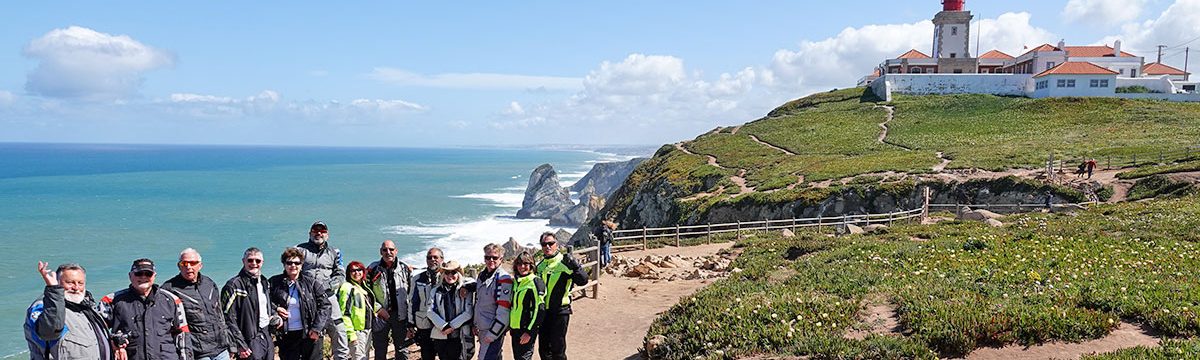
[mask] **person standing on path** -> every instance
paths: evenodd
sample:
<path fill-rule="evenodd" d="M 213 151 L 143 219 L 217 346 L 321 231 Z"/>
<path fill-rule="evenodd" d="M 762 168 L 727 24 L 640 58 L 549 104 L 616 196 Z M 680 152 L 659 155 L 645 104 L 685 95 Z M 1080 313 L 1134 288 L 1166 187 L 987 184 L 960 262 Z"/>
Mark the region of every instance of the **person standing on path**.
<path fill-rule="evenodd" d="M 220 290 L 212 279 L 200 273 L 203 266 L 201 255 L 194 248 L 187 248 L 180 253 L 178 262 L 179 274 L 164 282 L 162 288 L 174 294 L 182 300 L 186 318 L 191 334 L 191 349 L 194 360 L 230 360 L 229 352 L 237 349 L 231 349 L 228 329 L 220 305 Z"/>
<path fill-rule="evenodd" d="M 51 270 L 48 263 L 38 261 L 38 272 L 45 284 L 42 297 L 36 301 L 27 309 L 24 330 L 30 353 L 30 360 L 113 360 L 113 350 L 109 339 L 108 325 L 104 316 L 108 309 L 100 307 L 103 303 L 95 301 L 86 289 L 86 273 L 83 267 L 76 264 L 62 264 L 55 270 Z"/>
<path fill-rule="evenodd" d="M 370 285 L 366 277 L 367 268 L 361 262 L 353 261 L 347 267 L 348 281 L 343 284 L 337 293 L 340 306 L 340 314 L 347 331 L 347 337 L 350 344 L 350 359 L 355 360 L 368 360 L 370 356 L 368 344 L 372 342 L 371 334 L 374 321 L 377 301 L 369 289 Z M 396 347 L 400 349 L 400 343 Z M 386 352 L 386 341 L 384 349 Z"/>
<path fill-rule="evenodd" d="M 531 254 L 522 251 L 513 261 L 513 271 L 516 276 L 512 300 L 513 308 L 510 314 L 509 324 L 511 335 L 513 357 L 518 360 L 532 360 L 534 353 L 534 344 L 537 338 L 545 313 L 545 300 L 546 288 L 545 284 L 534 272 L 535 265 Z"/>
<path fill-rule="evenodd" d="M 443 253 L 441 249 L 435 247 L 428 250 L 425 257 L 427 268 L 419 274 L 413 277 L 412 293 L 410 301 L 410 316 L 415 324 L 414 340 L 420 346 L 420 359 L 425 360 L 432 360 L 438 357 L 431 338 L 433 325 L 429 319 L 426 311 L 431 305 L 433 291 L 441 284 L 441 277 L 437 272 L 443 261 Z"/>
<path fill-rule="evenodd" d="M 143 258 L 134 261 L 129 272 L 130 283 L 129 287 L 103 297 L 101 301 L 111 306 L 111 337 L 115 348 L 114 355 L 115 360 L 168 360 L 173 359 L 192 360 L 192 352 L 189 346 L 189 329 L 182 300 L 172 293 L 161 289 L 155 282 L 156 273 L 154 261 Z"/>
<path fill-rule="evenodd" d="M 498 244 L 490 243 L 484 247 L 484 270 L 480 272 L 474 286 L 474 312 L 473 316 L 475 336 L 479 341 L 478 360 L 500 360 L 502 356 L 502 348 L 504 337 L 507 331 L 510 318 L 513 278 L 501 266 L 506 251 Z"/>
<path fill-rule="evenodd" d="M 415 331 L 411 315 L 412 275 L 411 268 L 397 258 L 397 249 L 393 240 L 384 240 L 379 249 L 381 258 L 367 266 L 367 277 L 374 299 L 378 304 L 373 315 L 382 321 L 371 333 L 375 360 L 387 360 L 389 338 L 396 349 L 397 357 L 404 355 L 408 344 L 407 340 L 413 337 Z"/>
<path fill-rule="evenodd" d="M 303 271 L 315 280 L 324 283 L 329 292 L 324 295 L 333 310 L 340 307 L 334 293 L 345 281 L 345 277 L 342 259 L 342 254 L 339 249 L 328 246 L 329 234 L 327 225 L 321 221 L 316 221 L 310 226 L 309 241 L 297 245 L 297 248 L 304 252 L 304 262 Z M 330 339 L 332 360 L 346 360 L 349 356 L 349 349 L 345 326 L 340 315 L 335 312 L 331 312 L 334 317 L 328 320 L 324 332 Z"/>
<path fill-rule="evenodd" d="M 539 243 L 542 250 L 542 258 L 537 265 L 537 275 L 546 282 L 548 293 L 545 300 L 547 306 L 546 315 L 540 328 L 538 350 L 540 358 L 544 360 L 566 360 L 566 336 L 572 311 L 570 305 L 570 294 L 573 287 L 577 285 L 581 286 L 588 282 L 588 274 L 570 254 L 559 251 L 557 239 L 552 232 L 545 232 L 540 237 Z"/>
<path fill-rule="evenodd" d="M 221 293 L 221 302 L 227 326 L 230 332 L 231 348 L 238 359 L 253 360 L 273 360 L 275 356 L 273 335 L 270 326 L 280 324 L 280 320 L 271 307 L 269 297 L 270 289 L 268 279 L 260 273 L 264 258 L 261 249 L 251 247 L 244 251 L 242 260 L 243 268 L 239 273 L 225 283 Z"/>
<path fill-rule="evenodd" d="M 277 342 L 280 360 L 321 360 L 323 343 L 320 338 L 321 333 L 326 327 L 333 311 L 330 303 L 324 295 L 330 292 L 326 287 L 325 282 L 319 281 L 301 270 L 303 266 L 305 253 L 298 248 L 288 248 L 281 255 L 281 261 L 284 266 L 284 273 L 269 278 L 270 296 L 271 302 L 277 314 L 283 319 Z"/>
<path fill-rule="evenodd" d="M 1089 158 L 1086 163 L 1087 167 L 1087 179 L 1091 179 L 1094 171 L 1097 165 L 1096 160 L 1093 158 Z"/>

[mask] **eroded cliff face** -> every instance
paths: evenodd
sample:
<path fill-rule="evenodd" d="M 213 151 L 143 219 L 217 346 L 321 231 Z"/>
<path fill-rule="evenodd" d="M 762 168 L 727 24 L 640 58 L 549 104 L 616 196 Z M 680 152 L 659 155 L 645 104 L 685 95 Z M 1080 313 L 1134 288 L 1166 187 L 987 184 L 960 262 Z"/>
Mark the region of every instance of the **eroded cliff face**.
<path fill-rule="evenodd" d="M 554 216 L 568 211 L 574 204 L 570 198 L 568 190 L 560 185 L 557 174 L 550 164 L 543 164 L 535 169 L 530 176 L 526 191 L 522 203 L 522 208 L 517 212 L 516 217 L 524 219 L 531 218 L 549 219 Z"/>

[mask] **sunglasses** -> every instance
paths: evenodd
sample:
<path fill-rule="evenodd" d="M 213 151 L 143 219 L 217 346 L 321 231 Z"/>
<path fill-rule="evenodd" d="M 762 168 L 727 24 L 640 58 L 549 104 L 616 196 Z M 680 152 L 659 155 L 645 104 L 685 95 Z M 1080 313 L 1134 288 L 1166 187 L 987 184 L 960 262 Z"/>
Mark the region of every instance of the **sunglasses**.
<path fill-rule="evenodd" d="M 492 261 L 498 260 L 502 257 L 498 256 L 495 256 L 487 255 L 483 258 L 485 258 L 485 260 Z"/>
<path fill-rule="evenodd" d="M 328 230 L 312 230 L 309 232 L 315 233 L 319 233 L 323 234 L 328 233 Z"/>
<path fill-rule="evenodd" d="M 391 252 L 395 252 L 398 250 L 395 248 L 381 248 L 381 251 Z"/>
<path fill-rule="evenodd" d="M 441 256 L 431 255 L 430 255 L 425 258 L 429 260 L 441 259 Z"/>
<path fill-rule="evenodd" d="M 294 266 L 298 266 L 302 264 L 302 262 L 300 261 L 288 261 L 284 262 L 285 265 Z"/>
<path fill-rule="evenodd" d="M 197 260 L 192 261 L 182 260 L 178 262 L 179 267 L 180 266 L 194 266 L 198 265 L 202 262 Z"/>
<path fill-rule="evenodd" d="M 250 258 L 243 260 L 249 263 L 261 263 L 264 261 L 261 259 Z"/>
<path fill-rule="evenodd" d="M 543 242 L 539 244 L 543 247 L 545 247 L 552 246 L 558 244 L 555 242 Z"/>
<path fill-rule="evenodd" d="M 355 268 L 350 270 L 351 273 L 358 272 L 362 272 L 366 270 L 362 268 Z"/>
<path fill-rule="evenodd" d="M 133 273 L 135 276 L 140 277 L 150 277 L 156 274 L 152 271 L 144 270 L 142 271 L 137 271 Z"/>

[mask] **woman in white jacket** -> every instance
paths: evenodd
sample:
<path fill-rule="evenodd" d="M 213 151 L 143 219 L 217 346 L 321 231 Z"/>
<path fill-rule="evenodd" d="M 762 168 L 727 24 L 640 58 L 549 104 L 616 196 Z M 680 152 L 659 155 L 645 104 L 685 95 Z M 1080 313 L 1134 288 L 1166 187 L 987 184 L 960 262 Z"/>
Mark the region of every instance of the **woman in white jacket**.
<path fill-rule="evenodd" d="M 429 319 L 433 325 L 431 337 L 439 359 L 444 360 L 471 360 L 474 356 L 475 341 L 472 326 L 472 320 L 474 303 L 473 296 L 460 297 L 460 290 L 467 283 L 461 273 L 462 269 L 456 261 L 449 261 L 442 264 L 440 270 L 443 282 L 434 291 L 427 313 Z"/>

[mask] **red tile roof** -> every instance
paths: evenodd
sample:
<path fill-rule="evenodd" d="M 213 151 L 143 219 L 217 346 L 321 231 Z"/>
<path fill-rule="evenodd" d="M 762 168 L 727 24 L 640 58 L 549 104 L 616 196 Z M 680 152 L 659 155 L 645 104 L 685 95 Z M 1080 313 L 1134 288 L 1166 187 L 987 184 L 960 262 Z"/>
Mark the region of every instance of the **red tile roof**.
<path fill-rule="evenodd" d="M 996 59 L 1011 60 L 1016 58 L 1007 54 L 1003 52 L 996 50 L 992 50 L 983 54 L 978 58 L 985 59 Z"/>
<path fill-rule="evenodd" d="M 1044 44 L 1033 48 L 1022 54 L 1023 55 L 1035 52 L 1043 52 L 1056 51 L 1060 51 L 1060 49 L 1056 47 L 1049 44 Z"/>
<path fill-rule="evenodd" d="M 1070 57 L 1114 57 L 1114 48 L 1106 45 L 1100 46 L 1065 46 L 1065 49 Z M 1121 57 L 1135 57 L 1135 55 L 1122 51 L 1121 53 Z"/>
<path fill-rule="evenodd" d="M 1188 75 L 1190 74 L 1179 69 L 1166 65 L 1158 63 L 1151 63 L 1145 65 L 1142 70 L 1143 74 L 1150 75 Z"/>
<path fill-rule="evenodd" d="M 1035 77 L 1041 77 L 1049 75 L 1115 75 L 1119 73 L 1088 62 L 1065 62 L 1034 76 Z"/>
<path fill-rule="evenodd" d="M 919 51 L 913 49 L 899 56 L 898 59 L 927 59 L 931 57 Z"/>

